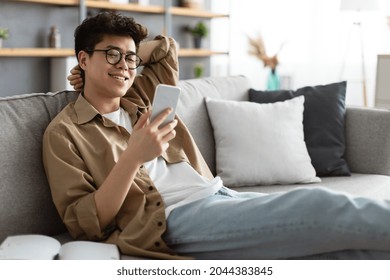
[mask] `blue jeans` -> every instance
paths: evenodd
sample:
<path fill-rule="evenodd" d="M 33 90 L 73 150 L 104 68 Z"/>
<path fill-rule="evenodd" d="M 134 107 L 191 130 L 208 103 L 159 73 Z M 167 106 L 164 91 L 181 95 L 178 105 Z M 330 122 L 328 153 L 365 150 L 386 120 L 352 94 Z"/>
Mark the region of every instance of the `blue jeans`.
<path fill-rule="evenodd" d="M 264 194 L 256 193 L 241 193 L 223 187 L 219 192 L 212 196 L 175 209 L 168 218 L 167 230 L 163 238 L 168 245 L 179 254 L 193 257 L 199 259 L 286 259 L 290 258 L 351 259 L 390 259 L 390 202 L 372 200 L 365 198 L 355 198 L 323 188 L 308 189 L 301 188 L 285 193 Z"/>

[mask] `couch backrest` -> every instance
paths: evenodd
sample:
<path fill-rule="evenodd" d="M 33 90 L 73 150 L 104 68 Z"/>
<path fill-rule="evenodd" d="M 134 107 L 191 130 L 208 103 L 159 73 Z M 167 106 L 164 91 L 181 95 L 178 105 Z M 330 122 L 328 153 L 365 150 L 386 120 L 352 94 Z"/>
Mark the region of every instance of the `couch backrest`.
<path fill-rule="evenodd" d="M 52 235 L 62 233 L 65 229 L 52 202 L 49 188 L 42 163 L 42 138 L 45 128 L 55 115 L 67 104 L 78 96 L 73 92 L 62 92 L 55 94 L 50 94 L 37 93 L 5 98 L 0 98 L 0 227 L 0 242 L 9 235 L 28 233 L 36 233 Z"/>
<path fill-rule="evenodd" d="M 248 91 L 250 87 L 250 83 L 247 77 L 241 76 L 232 76 L 228 77 L 215 77 L 180 81 L 178 85 L 182 88 L 182 92 L 178 106 L 177 113 L 187 126 L 212 172 L 215 174 L 215 145 L 214 136 L 204 100 L 205 96 L 216 99 L 222 99 L 242 101 L 247 101 L 249 97 Z"/>
<path fill-rule="evenodd" d="M 42 136 L 48 124 L 62 109 L 67 104 L 77 98 L 77 93 L 66 91 L 55 93 L 37 93 L 4 98 L 0 98 L 0 228 L 0 244 L 8 235 L 31 233 L 54 235 L 62 233 L 66 231 L 52 202 L 50 191 L 42 163 Z M 213 134 L 204 101 L 205 96 L 235 100 L 248 100 L 249 81 L 244 77 L 238 75 L 231 77 L 208 78 L 180 81 L 179 86 L 183 88 L 178 107 L 178 113 L 187 125 L 212 171 L 215 172 L 215 146 Z"/>

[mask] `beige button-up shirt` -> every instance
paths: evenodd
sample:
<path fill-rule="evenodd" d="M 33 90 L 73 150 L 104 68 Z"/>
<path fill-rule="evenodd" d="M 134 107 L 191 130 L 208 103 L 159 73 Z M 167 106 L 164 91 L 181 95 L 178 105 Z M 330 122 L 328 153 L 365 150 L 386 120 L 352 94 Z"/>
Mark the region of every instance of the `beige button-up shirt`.
<path fill-rule="evenodd" d="M 166 229 L 166 220 L 163 200 L 143 166 L 139 169 L 125 200 L 118 214 L 108 227 L 102 229 L 99 224 L 94 197 L 95 192 L 101 185 L 125 149 L 131 136 L 126 129 L 103 117 L 81 94 L 76 101 L 66 106 L 51 122 L 45 132 L 43 142 L 43 160 L 54 203 L 64 223 L 72 236 L 76 239 L 97 240 L 117 244 L 123 254 L 143 256 L 157 258 L 177 258 L 164 242 L 162 236 Z M 178 77 L 178 65 L 177 52 L 174 40 L 159 35 L 160 46 L 153 51 L 150 62 L 136 78 L 133 85 L 126 95 L 121 100 L 121 106 L 129 113 L 133 126 L 141 115 L 145 113 L 151 105 L 155 88 L 160 83 L 176 85 Z M 180 119 L 176 128 L 176 137 L 171 141 L 168 149 L 162 156 L 168 163 L 189 162 L 196 171 L 205 177 L 212 178 L 212 175 L 185 125 Z"/>

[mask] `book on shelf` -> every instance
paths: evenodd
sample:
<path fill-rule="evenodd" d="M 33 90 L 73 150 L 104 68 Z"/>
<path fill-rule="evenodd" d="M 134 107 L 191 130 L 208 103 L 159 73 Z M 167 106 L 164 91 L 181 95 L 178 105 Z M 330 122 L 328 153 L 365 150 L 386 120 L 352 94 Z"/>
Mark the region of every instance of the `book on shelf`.
<path fill-rule="evenodd" d="M 10 259 L 13 260 L 65 260 L 120 260 L 120 254 L 117 246 L 113 244 L 89 241 L 71 241 L 61 245 L 59 241 L 52 237 L 35 234 L 29 234 L 27 235 L 16 235 L 7 237 L 0 246 L 0 260 Z"/>

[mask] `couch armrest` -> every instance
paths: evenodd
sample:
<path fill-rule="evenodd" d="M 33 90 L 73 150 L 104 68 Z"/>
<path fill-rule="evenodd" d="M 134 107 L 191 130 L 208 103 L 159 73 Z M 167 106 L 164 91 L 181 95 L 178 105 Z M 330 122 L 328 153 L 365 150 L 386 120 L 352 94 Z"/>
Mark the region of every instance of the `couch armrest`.
<path fill-rule="evenodd" d="M 348 107 L 346 113 L 346 160 L 352 172 L 357 173 L 375 174 L 390 175 L 390 111 L 381 109 Z"/>

